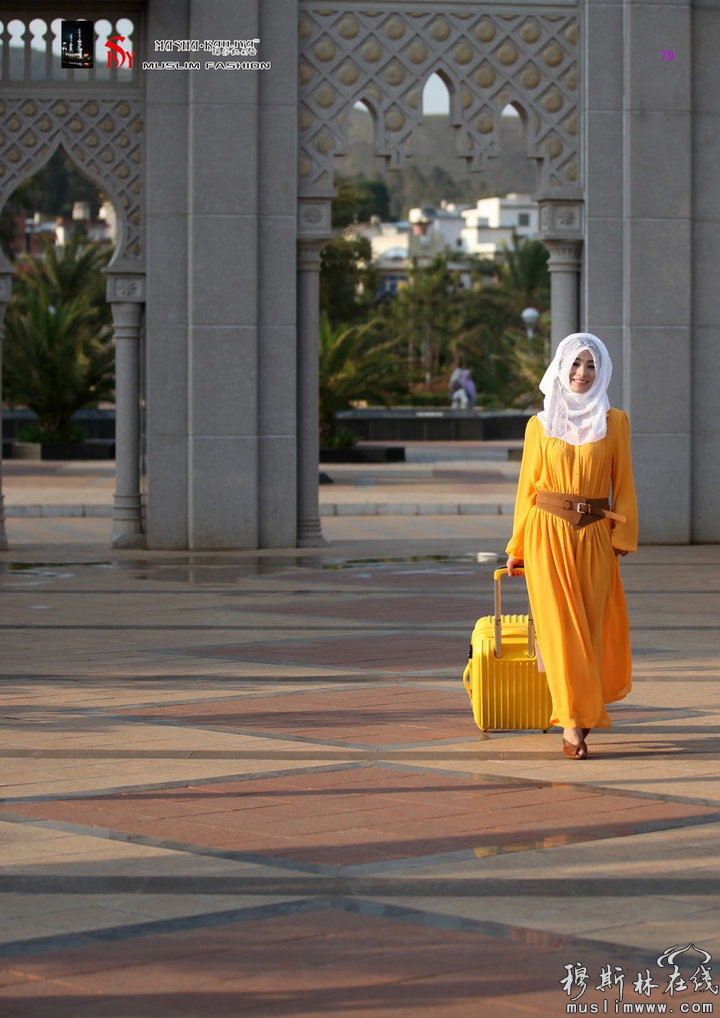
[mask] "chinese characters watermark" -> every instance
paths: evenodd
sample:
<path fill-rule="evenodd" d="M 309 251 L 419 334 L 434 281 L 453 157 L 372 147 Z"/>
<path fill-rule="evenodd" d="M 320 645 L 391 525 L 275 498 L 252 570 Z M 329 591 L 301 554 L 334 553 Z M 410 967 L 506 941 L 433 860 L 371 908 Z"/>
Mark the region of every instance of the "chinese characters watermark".
<path fill-rule="evenodd" d="M 566 1005 L 566 1014 L 597 1014 L 672 1013 L 677 1010 L 682 1014 L 713 1014 L 713 1003 L 706 998 L 702 1003 L 697 1001 L 682 1001 L 676 1009 L 664 1002 L 628 1002 L 623 998 L 631 991 L 637 997 L 650 998 L 653 990 L 659 990 L 670 999 L 685 993 L 718 995 L 719 989 L 712 979 L 710 953 L 692 944 L 682 947 L 674 945 L 657 958 L 657 965 L 661 972 L 656 981 L 649 968 L 637 972 L 636 978 L 626 988 L 625 976 L 626 970 L 622 966 L 607 964 L 601 968 L 595 990 L 603 994 L 602 1001 L 579 1002 L 594 981 L 587 967 L 579 961 L 565 965 L 565 975 L 558 981 L 569 999 Z M 683 975 L 678 963 L 680 959 L 685 960 L 687 969 L 695 967 L 691 974 Z"/>
<path fill-rule="evenodd" d="M 245 40 L 176 40 L 164 39 L 155 41 L 154 48 L 156 52 L 208 52 L 215 56 L 256 56 L 260 38 Z"/>

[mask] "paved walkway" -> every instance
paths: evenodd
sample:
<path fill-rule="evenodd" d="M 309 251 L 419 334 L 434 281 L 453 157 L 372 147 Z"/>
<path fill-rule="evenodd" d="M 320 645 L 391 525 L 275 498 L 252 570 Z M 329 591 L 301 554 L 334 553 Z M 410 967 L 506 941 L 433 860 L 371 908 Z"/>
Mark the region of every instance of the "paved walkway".
<path fill-rule="evenodd" d="M 326 483 L 320 486 L 321 516 L 368 515 L 431 515 L 446 514 L 495 515 L 512 510 L 518 463 L 509 458 L 519 453 L 521 442 L 458 442 L 454 443 L 386 443 L 391 446 L 402 444 L 406 451 L 406 462 L 381 464 L 323 464 L 322 471 Z M 7 517 L 110 517 L 114 484 L 114 462 L 102 461 L 72 462 L 37 462 L 22 460 L 10 460 L 3 463 L 3 484 Z"/>
<path fill-rule="evenodd" d="M 666 1005 L 668 1013 L 720 1013 L 720 996 L 705 987 L 720 977 L 720 696 L 718 684 L 719 547 L 644 548 L 622 565 L 633 623 L 636 685 L 628 700 L 612 708 L 613 730 L 590 735 L 591 759 L 570 762 L 560 754 L 558 732 L 479 733 L 460 680 L 471 624 L 490 609 L 492 567 L 510 529 L 510 515 L 410 514 L 331 515 L 323 520 L 328 546 L 319 550 L 214 554 L 113 552 L 107 546 L 109 519 L 10 517 L 7 527 L 12 549 L 2 555 L 3 633 L 0 846 L 0 1012 L 4 1018 L 319 1018 L 485 1018 L 582 1013 L 623 1013 L 623 1005 Z M 460 504 L 463 482 L 504 506 L 511 469 L 505 460 L 486 460 L 503 479 L 417 478 L 398 482 L 420 504 Z M 335 492 L 380 489 L 388 472 L 378 468 L 368 485 L 346 470 Z M 522 587 L 515 581 L 506 594 L 506 610 L 522 611 Z"/>

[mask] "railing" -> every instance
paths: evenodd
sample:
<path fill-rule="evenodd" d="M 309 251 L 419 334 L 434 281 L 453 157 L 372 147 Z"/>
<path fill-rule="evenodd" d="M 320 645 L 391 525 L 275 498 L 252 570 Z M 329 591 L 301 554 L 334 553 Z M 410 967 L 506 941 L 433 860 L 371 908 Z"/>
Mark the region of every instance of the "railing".
<path fill-rule="evenodd" d="M 114 9 L 78 3 L 72 6 L 61 4 L 46 5 L 41 2 L 32 4 L 32 13 L 16 6 L 0 5 L 0 80 L 4 89 L 31 83 L 35 87 L 46 85 L 55 89 L 64 84 L 90 84 L 94 86 L 123 86 L 138 87 L 142 62 L 141 56 L 143 19 L 141 6 L 136 3 L 118 3 Z M 88 30 L 81 27 L 88 23 L 93 27 Z"/>

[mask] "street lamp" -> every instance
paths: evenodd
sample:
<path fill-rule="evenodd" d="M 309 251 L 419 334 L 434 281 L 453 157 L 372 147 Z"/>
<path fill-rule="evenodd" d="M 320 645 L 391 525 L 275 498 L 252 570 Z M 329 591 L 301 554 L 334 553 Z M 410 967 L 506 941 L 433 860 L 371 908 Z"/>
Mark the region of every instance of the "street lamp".
<path fill-rule="evenodd" d="M 540 317 L 540 313 L 536 308 L 528 307 L 521 312 L 521 317 L 525 326 L 528 339 L 533 338 Z"/>

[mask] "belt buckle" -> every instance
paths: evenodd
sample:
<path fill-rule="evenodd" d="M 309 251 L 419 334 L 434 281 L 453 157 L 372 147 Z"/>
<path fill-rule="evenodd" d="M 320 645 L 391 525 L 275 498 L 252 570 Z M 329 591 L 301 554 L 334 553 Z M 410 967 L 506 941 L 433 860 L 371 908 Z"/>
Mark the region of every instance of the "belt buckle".
<path fill-rule="evenodd" d="M 576 511 L 583 514 L 592 514 L 592 508 L 590 502 L 578 502 L 576 506 Z"/>

